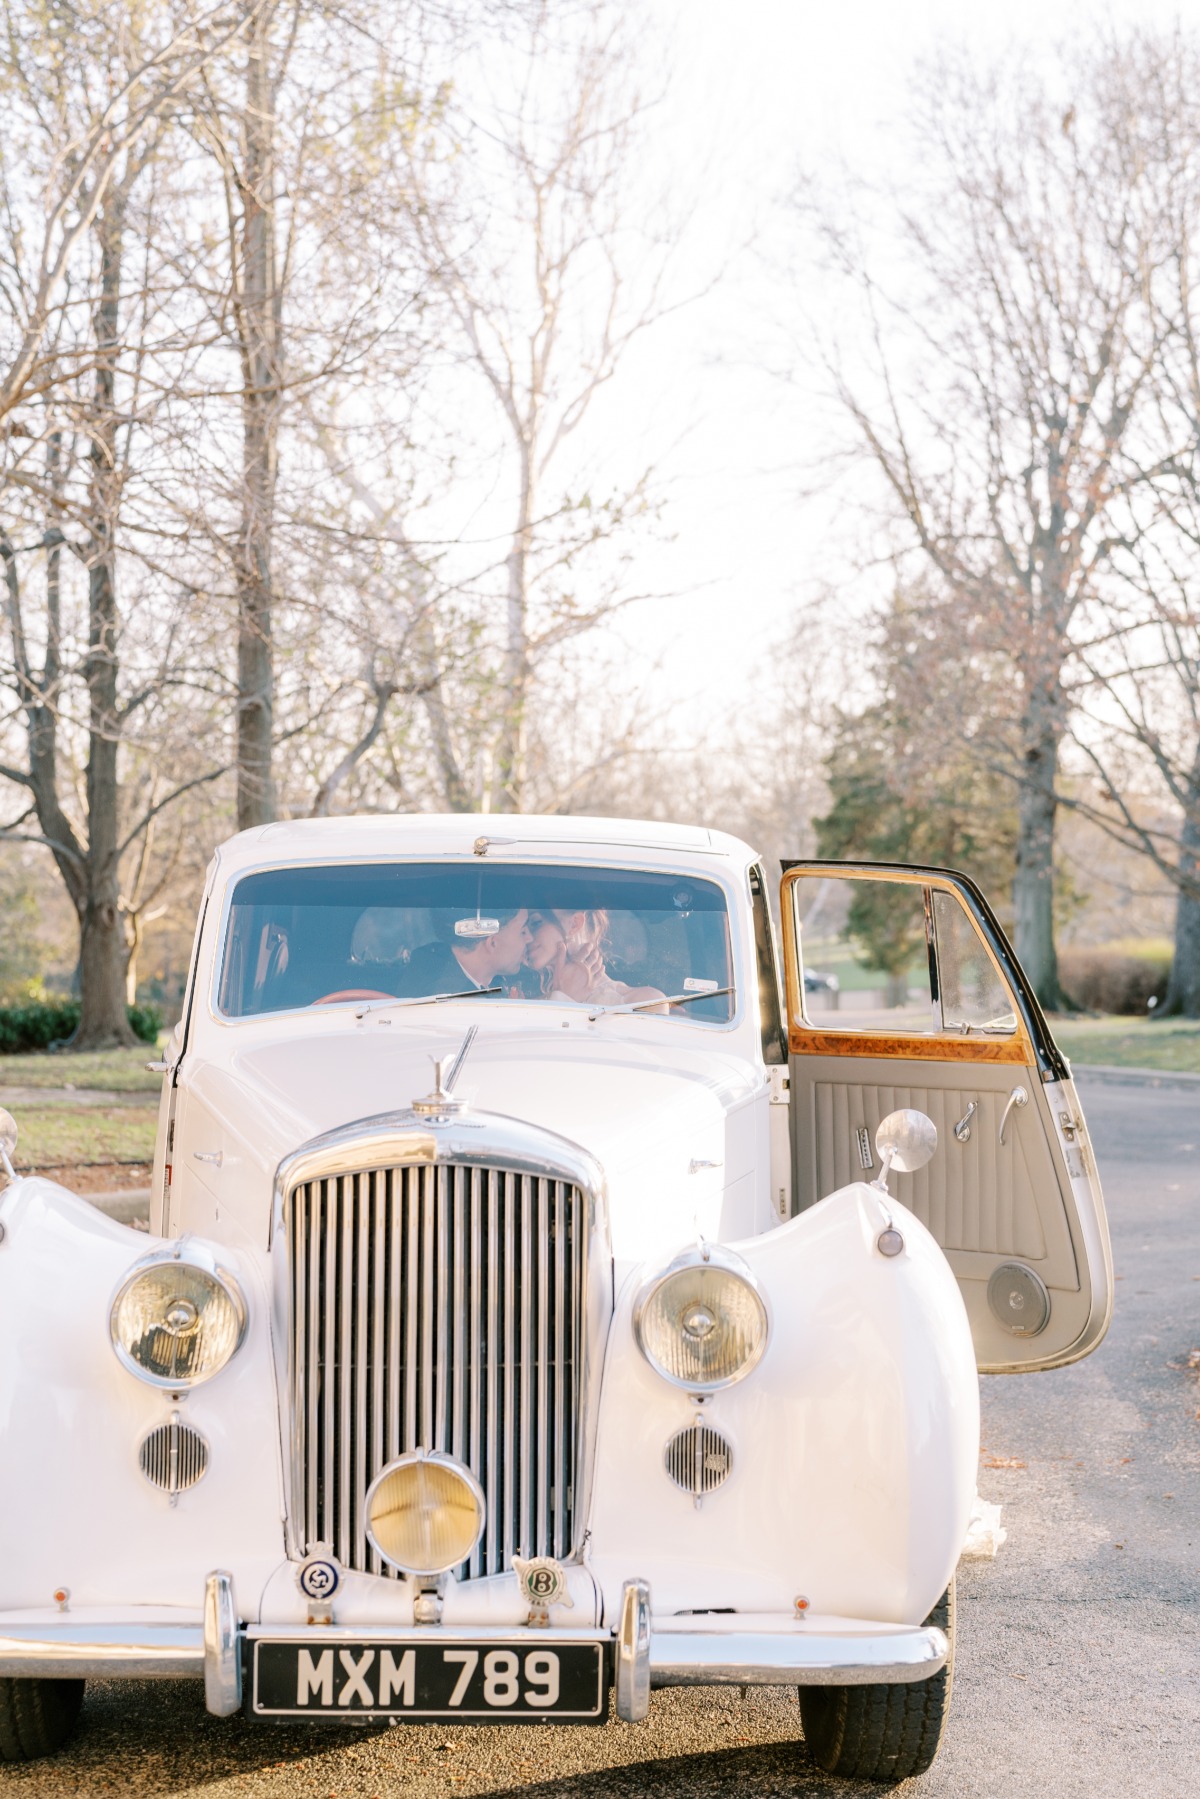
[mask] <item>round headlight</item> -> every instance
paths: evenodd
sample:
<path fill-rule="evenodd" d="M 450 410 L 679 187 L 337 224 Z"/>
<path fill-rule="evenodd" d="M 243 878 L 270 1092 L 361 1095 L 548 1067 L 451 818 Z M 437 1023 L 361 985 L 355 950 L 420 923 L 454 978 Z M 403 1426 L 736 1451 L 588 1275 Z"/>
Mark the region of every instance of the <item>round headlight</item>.
<path fill-rule="evenodd" d="M 139 1264 L 118 1290 L 109 1316 L 113 1347 L 123 1364 L 142 1379 L 168 1389 L 187 1389 L 212 1377 L 224 1367 L 240 1345 L 246 1328 L 246 1308 L 239 1290 L 228 1274 L 170 1255 Z"/>
<path fill-rule="evenodd" d="M 635 1330 L 640 1347 L 651 1364 L 669 1382 L 692 1391 L 714 1391 L 739 1381 L 755 1367 L 766 1347 L 768 1322 L 765 1304 L 747 1267 L 727 1252 L 709 1250 L 707 1261 L 700 1250 L 679 1258 L 642 1290 L 635 1312 Z"/>
<path fill-rule="evenodd" d="M 416 1451 L 402 1456 L 383 1469 L 370 1486 L 366 1494 L 367 1536 L 382 1558 L 405 1573 L 431 1576 L 447 1571 L 468 1558 L 478 1542 L 484 1527 L 486 1507 L 482 1489 L 468 1469 L 445 1453 Z"/>

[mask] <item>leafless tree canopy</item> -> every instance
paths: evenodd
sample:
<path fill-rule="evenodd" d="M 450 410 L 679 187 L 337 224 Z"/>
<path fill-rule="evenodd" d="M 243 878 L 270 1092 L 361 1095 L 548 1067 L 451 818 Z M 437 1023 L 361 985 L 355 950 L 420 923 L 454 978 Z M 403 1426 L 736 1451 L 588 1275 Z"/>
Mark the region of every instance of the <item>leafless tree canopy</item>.
<path fill-rule="evenodd" d="M 913 107 L 921 181 L 915 191 L 883 197 L 859 192 L 801 203 L 827 261 L 856 302 L 851 325 L 822 349 L 829 386 L 897 526 L 891 552 L 926 594 L 922 650 L 929 689 L 939 702 L 935 737 L 956 736 L 1013 784 L 1018 814 L 1014 908 L 1017 948 L 1044 1002 L 1060 1002 L 1053 929 L 1054 833 L 1062 786 L 1062 751 L 1081 714 L 1131 726 L 1131 632 L 1162 636 L 1163 594 L 1147 570 L 1180 535 L 1196 455 L 1191 226 L 1197 199 L 1196 51 L 1186 38 L 1141 35 L 1066 58 L 1054 82 L 1041 81 L 1014 58 L 985 73 L 953 54 L 933 68 Z M 1177 849 L 1164 864 L 1187 873 Z"/>
<path fill-rule="evenodd" d="M 145 930 L 169 910 L 174 883 L 195 881 L 197 820 L 206 839 L 286 813 L 364 806 L 508 807 L 563 802 L 587 771 L 546 744 L 581 676 L 573 646 L 637 596 L 626 539 L 654 514 L 649 470 L 631 485 L 597 484 L 578 446 L 591 404 L 633 339 L 662 317 L 666 251 L 635 224 L 629 190 L 643 121 L 632 38 L 620 7 L 410 0 L 384 17 L 364 0 L 253 0 L 218 8 L 161 0 L 138 12 L 4 1 L 6 137 L 0 168 L 0 443 L 6 711 L 0 721 L 3 837 L 48 849 L 80 923 L 83 1045 L 122 1040 Z M 613 738 L 589 745 L 597 769 L 621 753 Z"/>

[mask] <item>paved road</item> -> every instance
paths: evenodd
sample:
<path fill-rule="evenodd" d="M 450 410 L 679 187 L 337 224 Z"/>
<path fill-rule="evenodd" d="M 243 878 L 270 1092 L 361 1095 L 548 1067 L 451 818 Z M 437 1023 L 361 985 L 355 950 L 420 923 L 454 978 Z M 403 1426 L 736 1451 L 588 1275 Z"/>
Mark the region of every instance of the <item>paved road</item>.
<path fill-rule="evenodd" d="M 904 1790 L 931 1799 L 1194 1799 L 1200 1785 L 1200 1380 L 1186 1371 L 1187 1352 L 1200 1345 L 1200 1096 L 1195 1087 L 1087 1082 L 1084 1091 L 1109 1200 L 1119 1284 L 1116 1319 L 1104 1347 L 1083 1365 L 1051 1374 L 985 1381 L 983 1494 L 1003 1503 L 1009 1540 L 994 1563 L 969 1565 L 960 1577 L 960 1631 L 955 1695 L 947 1744 L 932 1773 Z M 0 1774 L 0 1786 L 29 1799 L 65 1794 L 314 1796 L 320 1799 L 519 1792 L 527 1799 L 606 1799 L 655 1792 L 691 1799 L 720 1792 L 724 1799 L 878 1793 L 818 1775 L 804 1759 L 794 1694 L 778 1690 L 661 1693 L 646 1725 L 544 1732 L 395 1729 L 378 1733 L 275 1730 L 206 1718 L 196 1685 L 148 1683 L 89 1687 L 84 1732 L 56 1761 Z"/>

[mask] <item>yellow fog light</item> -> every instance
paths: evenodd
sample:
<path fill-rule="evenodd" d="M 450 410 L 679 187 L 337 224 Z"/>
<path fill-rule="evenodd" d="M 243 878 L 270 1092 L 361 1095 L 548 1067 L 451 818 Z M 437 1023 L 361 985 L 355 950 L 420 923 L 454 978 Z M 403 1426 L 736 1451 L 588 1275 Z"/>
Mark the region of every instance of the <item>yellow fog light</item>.
<path fill-rule="evenodd" d="M 116 1353 L 125 1366 L 142 1379 L 164 1388 L 185 1389 L 211 1378 L 223 1368 L 239 1347 L 246 1329 L 247 1307 L 235 1282 L 223 1270 L 176 1254 L 159 1252 L 139 1263 L 119 1288 L 110 1311 L 110 1335 Z"/>
<path fill-rule="evenodd" d="M 402 1456 L 383 1469 L 366 1492 L 367 1536 L 384 1560 L 406 1573 L 422 1575 L 441 1574 L 467 1559 L 479 1541 L 485 1523 L 486 1505 L 481 1486 L 466 1467 L 443 1452 L 416 1451 Z"/>

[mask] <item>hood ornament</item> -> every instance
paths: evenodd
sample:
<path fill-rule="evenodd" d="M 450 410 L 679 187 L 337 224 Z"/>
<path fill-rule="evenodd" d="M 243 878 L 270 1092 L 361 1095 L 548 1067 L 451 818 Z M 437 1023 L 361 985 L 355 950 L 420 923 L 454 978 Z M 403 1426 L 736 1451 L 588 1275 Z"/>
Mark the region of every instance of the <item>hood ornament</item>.
<path fill-rule="evenodd" d="M 425 1097 L 413 1101 L 410 1109 L 420 1117 L 446 1117 L 458 1114 L 467 1109 L 467 1100 L 454 1096 L 452 1091 L 478 1031 L 478 1026 L 471 1026 L 454 1054 L 439 1058 L 431 1057 L 435 1078 L 433 1091 Z"/>

